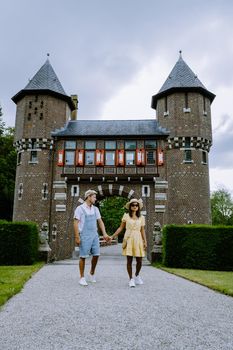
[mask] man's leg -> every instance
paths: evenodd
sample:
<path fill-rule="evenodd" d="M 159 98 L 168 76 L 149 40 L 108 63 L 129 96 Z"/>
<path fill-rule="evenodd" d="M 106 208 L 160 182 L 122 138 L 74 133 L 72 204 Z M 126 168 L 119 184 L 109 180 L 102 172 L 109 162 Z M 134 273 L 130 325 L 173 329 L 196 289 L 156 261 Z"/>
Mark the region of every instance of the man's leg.
<path fill-rule="evenodd" d="M 99 239 L 98 235 L 96 235 L 93 240 L 91 250 L 92 258 L 91 262 L 91 266 L 90 275 L 94 275 L 95 273 L 95 269 L 99 258 L 100 252 L 100 246 Z"/>
<path fill-rule="evenodd" d="M 95 270 L 99 257 L 100 256 L 93 256 L 91 262 L 91 267 L 90 274 L 93 275 L 95 274 Z"/>
<path fill-rule="evenodd" d="M 80 257 L 79 262 L 80 276 L 81 278 L 84 277 L 85 263 L 85 258 Z"/>

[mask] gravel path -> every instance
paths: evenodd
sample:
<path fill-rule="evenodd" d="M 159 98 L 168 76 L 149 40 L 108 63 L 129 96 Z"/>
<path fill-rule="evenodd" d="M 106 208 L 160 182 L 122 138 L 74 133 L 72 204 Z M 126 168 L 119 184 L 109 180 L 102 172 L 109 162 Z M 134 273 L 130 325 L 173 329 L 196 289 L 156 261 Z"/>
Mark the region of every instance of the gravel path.
<path fill-rule="evenodd" d="M 102 248 L 103 255 L 97 268 L 97 283 L 84 287 L 79 286 L 78 279 L 77 260 L 69 260 L 46 265 L 25 285 L 23 291 L 9 301 L 0 311 L 0 350 L 20 350 L 33 349 L 47 350 L 58 349 L 73 350 L 78 349 L 109 350 L 128 349 L 137 350 L 141 349 L 150 350 L 209 350 L 233 350 L 233 298 L 222 295 L 199 285 L 151 267 L 146 260 L 142 269 L 142 274 L 145 284 L 129 289 L 124 258 L 119 255 L 120 244 L 118 246 Z"/>

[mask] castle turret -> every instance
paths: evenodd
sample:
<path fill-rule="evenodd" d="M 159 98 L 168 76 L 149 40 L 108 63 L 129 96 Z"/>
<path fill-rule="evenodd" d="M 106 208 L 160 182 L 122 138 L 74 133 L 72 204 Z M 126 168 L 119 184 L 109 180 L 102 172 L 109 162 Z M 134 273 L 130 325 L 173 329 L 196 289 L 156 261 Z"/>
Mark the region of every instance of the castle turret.
<path fill-rule="evenodd" d="M 184 61 L 180 53 L 180 57 L 159 92 L 152 97 L 152 108 L 156 109 L 156 113 L 159 124 L 168 129 L 170 133 L 166 146 L 168 190 L 167 213 L 167 222 L 179 224 L 190 223 L 198 223 L 207 224 L 211 223 L 208 154 L 212 143 L 211 110 L 210 106 L 215 97 L 215 95 L 206 89 L 198 78 Z"/>
<path fill-rule="evenodd" d="M 16 179 L 14 205 L 14 210 L 13 219 L 20 221 L 36 221 L 40 226 L 46 221 L 49 225 L 52 175 L 53 142 L 51 136 L 51 132 L 63 126 L 71 118 L 71 113 L 75 108 L 73 101 L 65 92 L 48 59 L 45 63 L 28 83 L 26 87 L 17 93 L 12 99 L 17 104 L 15 131 L 15 145 L 18 153 Z"/>

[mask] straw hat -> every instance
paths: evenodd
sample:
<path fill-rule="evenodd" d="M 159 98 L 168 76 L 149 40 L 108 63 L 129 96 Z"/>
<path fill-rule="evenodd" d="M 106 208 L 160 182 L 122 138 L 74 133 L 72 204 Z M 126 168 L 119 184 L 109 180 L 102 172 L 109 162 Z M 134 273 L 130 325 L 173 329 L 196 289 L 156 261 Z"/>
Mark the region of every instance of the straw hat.
<path fill-rule="evenodd" d="M 89 196 L 96 194 L 97 194 L 97 192 L 93 190 L 90 189 L 86 191 L 84 197 L 85 201 Z"/>
<path fill-rule="evenodd" d="M 143 203 L 142 199 L 139 199 L 139 200 L 135 198 L 132 198 L 127 204 L 126 202 L 125 208 L 128 209 L 129 209 L 131 204 L 133 203 L 137 203 L 139 204 L 139 208 L 142 209 L 143 205 Z"/>

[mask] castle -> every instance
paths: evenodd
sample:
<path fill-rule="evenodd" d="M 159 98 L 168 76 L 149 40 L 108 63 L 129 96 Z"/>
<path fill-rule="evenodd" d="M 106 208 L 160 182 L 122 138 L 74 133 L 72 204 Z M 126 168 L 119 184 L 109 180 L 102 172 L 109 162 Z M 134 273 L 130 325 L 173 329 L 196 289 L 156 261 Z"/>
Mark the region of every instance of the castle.
<path fill-rule="evenodd" d="M 39 228 L 48 225 L 51 256 L 55 259 L 70 258 L 74 249 L 73 226 L 73 213 L 76 206 L 82 203 L 84 192 L 90 188 L 97 190 L 99 200 L 112 195 L 123 196 L 127 198 L 142 198 L 144 205 L 143 210 L 146 220 L 146 230 L 148 242 L 148 256 L 153 244 L 152 233 L 155 222 L 161 224 L 211 224 L 208 154 L 212 143 L 211 114 L 211 104 L 216 95 L 209 92 L 185 62 L 180 53 L 180 57 L 159 92 L 152 97 L 152 108 L 156 110 L 156 118 L 149 120 L 80 120 L 77 116 L 78 99 L 76 95 L 68 96 L 64 90 L 48 59 L 26 86 L 11 99 L 17 104 L 15 135 L 15 146 L 18 153 L 15 191 L 13 220 L 37 222 Z"/>

